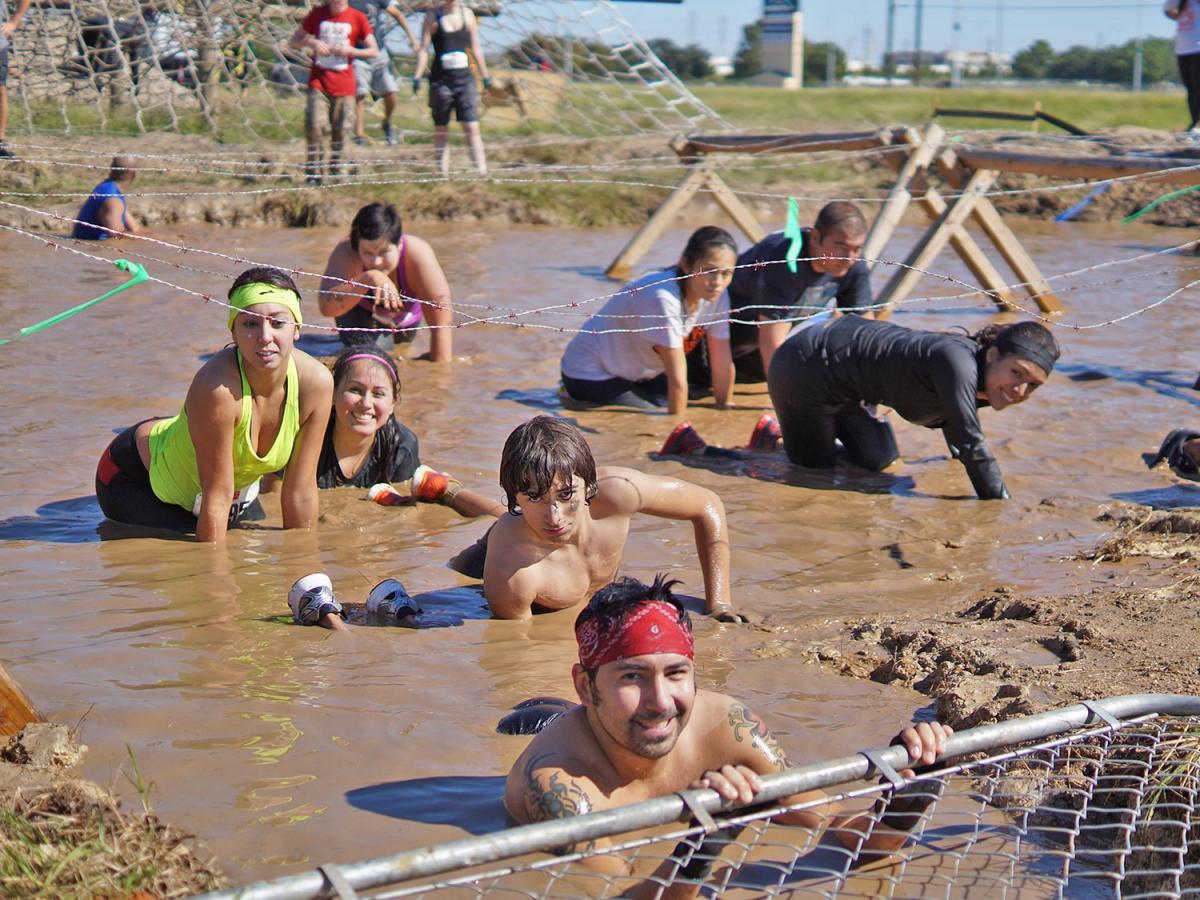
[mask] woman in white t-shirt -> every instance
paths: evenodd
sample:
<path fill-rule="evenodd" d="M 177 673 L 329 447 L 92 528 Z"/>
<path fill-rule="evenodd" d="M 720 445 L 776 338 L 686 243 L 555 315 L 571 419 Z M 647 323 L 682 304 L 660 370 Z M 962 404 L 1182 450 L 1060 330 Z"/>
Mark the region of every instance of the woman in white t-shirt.
<path fill-rule="evenodd" d="M 736 244 L 728 231 L 708 225 L 693 232 L 676 267 L 653 272 L 625 286 L 590 317 L 565 350 L 561 363 L 562 379 L 566 393 L 574 400 L 599 405 L 621 405 L 650 410 L 665 405 L 672 416 L 685 412 L 689 400 L 685 356 L 701 340 L 706 340 L 713 373 L 712 386 L 718 408 L 730 407 L 734 376 L 729 340 L 729 300 L 727 290 L 737 258 Z"/>
<path fill-rule="evenodd" d="M 1190 122 L 1189 131 L 1200 131 L 1200 2 L 1196 0 L 1165 0 L 1164 13 L 1176 22 L 1175 49 L 1181 80 L 1187 92 Z"/>

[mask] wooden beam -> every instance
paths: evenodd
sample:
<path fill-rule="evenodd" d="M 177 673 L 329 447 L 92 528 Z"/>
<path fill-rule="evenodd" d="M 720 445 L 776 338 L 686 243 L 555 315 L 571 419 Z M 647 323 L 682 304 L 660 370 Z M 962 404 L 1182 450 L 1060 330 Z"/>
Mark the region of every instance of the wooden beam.
<path fill-rule="evenodd" d="M 0 737 L 8 737 L 17 734 L 27 723 L 41 721 L 42 717 L 32 702 L 4 667 L 0 664 Z"/>
<path fill-rule="evenodd" d="M 961 192 L 930 227 L 910 252 L 903 266 L 896 271 L 875 300 L 881 307 L 877 312 L 878 316 L 885 317 L 892 306 L 904 299 L 949 240 L 955 228 L 960 228 L 970 215 L 981 194 L 985 192 L 995 180 L 996 173 L 985 169 L 973 173 Z"/>
<path fill-rule="evenodd" d="M 606 270 L 605 275 L 613 280 L 629 281 L 632 269 L 667 228 L 675 217 L 709 179 L 711 166 L 707 163 L 701 163 L 691 167 L 679 184 L 626 245 Z"/>
<path fill-rule="evenodd" d="M 1026 292 L 1042 312 L 1057 313 L 1063 311 L 1063 305 L 1034 261 L 988 198 L 980 198 L 972 210 L 972 217 L 988 237 L 1022 284 Z M 957 152 L 948 150 L 937 157 L 936 164 L 940 172 L 953 187 L 959 188 L 966 182 L 968 171 L 960 161 Z"/>
<path fill-rule="evenodd" d="M 999 308 L 1006 311 L 1013 309 L 1012 295 L 1004 278 L 993 265 L 967 230 L 961 225 L 951 230 L 950 243 L 952 247 L 972 273 L 977 282 L 981 285 Z M 930 188 L 918 200 L 930 219 L 935 220 L 945 213 L 947 206 L 946 202 L 939 192 Z"/>
<path fill-rule="evenodd" d="M 687 137 L 685 156 L 693 156 L 704 153 L 754 153 L 759 154 L 816 152 L 830 150 L 854 150 L 885 146 L 892 142 L 889 128 L 867 132 L 795 133 L 772 135 L 692 135 Z"/>
<path fill-rule="evenodd" d="M 892 237 L 912 198 L 911 187 L 915 177 L 926 170 L 940 146 L 944 135 L 944 130 L 935 123 L 931 123 L 922 136 L 913 129 L 906 129 L 901 140 L 912 148 L 900 169 L 897 179 L 874 221 L 868 234 L 862 250 L 862 256 L 869 268 L 874 269 L 876 261 Z"/>
<path fill-rule="evenodd" d="M 709 171 L 705 183 L 716 201 L 747 236 L 751 243 L 757 243 L 765 237 L 767 233 L 751 211 L 728 186 L 716 171 Z"/>
<path fill-rule="evenodd" d="M 1114 156 L 1110 157 L 1069 157 L 974 149 L 967 147 L 956 147 L 955 152 L 959 160 L 970 169 L 981 169 L 1083 179 L 1104 179 L 1135 175 L 1153 175 L 1154 182 L 1190 184 L 1200 183 L 1200 160 L 1187 158 Z"/>

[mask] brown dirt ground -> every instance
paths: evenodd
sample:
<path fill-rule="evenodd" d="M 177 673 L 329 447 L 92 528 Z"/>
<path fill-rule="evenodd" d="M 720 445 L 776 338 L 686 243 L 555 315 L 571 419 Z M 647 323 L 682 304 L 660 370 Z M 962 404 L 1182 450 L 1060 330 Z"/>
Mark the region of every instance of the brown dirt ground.
<path fill-rule="evenodd" d="M 111 897 L 181 897 L 221 887 L 225 882 L 211 861 L 190 836 L 159 822 L 151 811 L 126 812 L 112 791 L 74 775 L 87 749 L 65 725 L 31 723 L 0 747 L 0 896 L 72 898 Z"/>
<path fill-rule="evenodd" d="M 958 729 L 1041 711 L 1084 699 L 1134 693 L 1195 693 L 1200 682 L 1200 582 L 1195 563 L 1200 556 L 1200 509 L 1155 510 L 1122 504 L 1101 514 L 1099 520 L 1113 525 L 1113 535 L 1081 558 L 1118 570 L 1123 577 L 1086 593 L 1064 596 L 1023 595 L 1002 584 L 981 593 L 975 601 L 944 616 L 908 616 L 831 622 L 834 637 L 811 643 L 804 651 L 809 660 L 833 668 L 845 676 L 905 685 L 931 698 L 941 719 Z"/>

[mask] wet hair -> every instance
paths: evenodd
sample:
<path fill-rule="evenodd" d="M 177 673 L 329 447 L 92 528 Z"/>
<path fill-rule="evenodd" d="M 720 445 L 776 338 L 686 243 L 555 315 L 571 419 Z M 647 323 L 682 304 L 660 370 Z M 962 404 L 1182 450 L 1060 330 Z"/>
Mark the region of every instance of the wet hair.
<path fill-rule="evenodd" d="M 825 205 L 819 212 L 813 227 L 824 236 L 837 227 L 848 235 L 857 236 L 864 234 L 867 230 L 867 222 L 864 215 L 857 205 L 847 201 L 834 201 Z"/>
<path fill-rule="evenodd" d="M 589 504 L 596 494 L 598 487 L 595 462 L 589 447 L 579 430 L 565 419 L 549 416 L 538 416 L 517 427 L 509 436 L 504 445 L 500 468 L 500 483 L 506 494 L 509 514 L 518 515 L 517 494 L 542 495 L 551 490 L 556 478 L 569 484 L 575 475 L 581 477 L 585 485 L 585 501 Z"/>
<path fill-rule="evenodd" d="M 400 381 L 395 363 L 387 353 L 373 345 L 355 345 L 342 350 L 335 359 L 331 369 L 336 391 L 340 390 L 344 379 L 347 377 L 352 363 L 368 358 L 385 370 L 388 375 L 393 391 L 393 397 L 398 400 L 400 393 Z"/>
<path fill-rule="evenodd" d="M 135 176 L 137 166 L 135 158 L 129 155 L 122 154 L 113 157 L 110 166 L 109 178 L 114 181 L 121 182 L 125 182 L 130 180 Z"/>
<path fill-rule="evenodd" d="M 236 277 L 226 296 L 231 299 L 234 292 L 243 285 L 250 284 L 266 284 L 283 289 L 290 290 L 295 294 L 298 300 L 302 300 L 300 292 L 291 276 L 276 267 L 261 266 L 247 269 Z"/>
<path fill-rule="evenodd" d="M 402 224 L 400 214 L 394 205 L 374 202 L 360 208 L 352 221 L 350 231 L 350 244 L 356 252 L 361 241 L 372 241 L 385 236 L 389 244 L 398 244 L 402 235 Z"/>
<path fill-rule="evenodd" d="M 1015 356 L 1037 364 L 1049 374 L 1062 352 L 1052 332 L 1038 321 L 1026 320 L 1007 325 L 988 325 L 971 336 L 982 352 L 994 346 L 999 350 L 999 359 Z"/>
<path fill-rule="evenodd" d="M 727 247 L 737 256 L 737 245 L 731 234 L 725 229 L 714 226 L 704 226 L 694 231 L 688 241 L 681 256 L 682 265 L 677 273 L 681 276 L 687 274 L 684 269 L 691 270 L 702 256 L 709 250 L 715 247 Z"/>
<path fill-rule="evenodd" d="M 676 579 L 669 579 L 668 574 L 658 573 L 650 586 L 632 577 L 620 577 L 596 591 L 577 617 L 574 627 L 576 633 L 589 620 L 596 619 L 600 633 L 607 632 L 641 604 L 658 601 L 670 604 L 677 610 L 678 621 L 690 633 L 693 629 L 691 618 L 681 601 L 673 595 L 672 588 L 682 582 Z M 594 684 L 596 669 L 586 669 Z"/>

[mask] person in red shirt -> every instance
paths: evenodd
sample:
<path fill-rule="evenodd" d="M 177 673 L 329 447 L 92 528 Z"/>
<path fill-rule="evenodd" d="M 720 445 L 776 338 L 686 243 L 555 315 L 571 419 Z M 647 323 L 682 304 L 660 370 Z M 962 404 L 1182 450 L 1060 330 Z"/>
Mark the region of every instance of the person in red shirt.
<path fill-rule="evenodd" d="M 329 171 L 331 175 L 339 174 L 347 124 L 354 114 L 356 82 L 352 59 L 373 59 L 379 51 L 367 16 L 349 6 L 349 0 L 328 0 L 310 10 L 291 38 L 291 45 L 308 51 L 313 55 L 305 117 L 307 144 L 306 177 L 310 184 L 320 184 L 322 180 L 323 158 L 323 133 L 327 122 L 330 129 L 330 151 Z"/>

